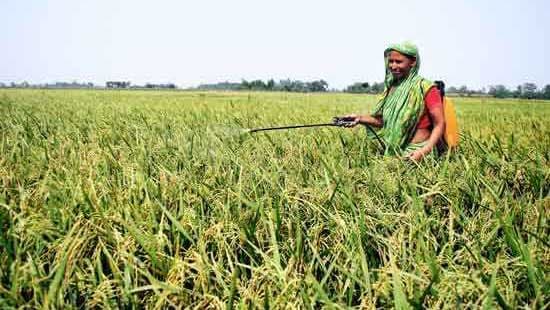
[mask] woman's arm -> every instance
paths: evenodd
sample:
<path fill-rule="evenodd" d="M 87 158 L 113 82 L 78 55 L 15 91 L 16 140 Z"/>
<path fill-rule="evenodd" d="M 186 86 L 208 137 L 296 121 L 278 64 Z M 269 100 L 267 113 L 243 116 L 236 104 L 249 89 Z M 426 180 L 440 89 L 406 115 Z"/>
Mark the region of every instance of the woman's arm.
<path fill-rule="evenodd" d="M 440 105 L 427 110 L 430 116 L 433 123 L 433 128 L 427 141 L 425 146 L 415 151 L 412 152 L 407 156 L 411 159 L 416 161 L 421 159 L 425 155 L 432 151 L 443 135 L 445 123 L 444 122 L 444 115 L 442 105 Z"/>
<path fill-rule="evenodd" d="M 368 115 L 361 115 L 352 114 L 344 116 L 344 118 L 353 119 L 353 122 L 349 125 L 346 127 L 353 127 L 357 125 L 358 124 L 369 125 L 375 127 L 381 127 L 383 126 L 383 122 L 382 117 L 375 117 Z"/>
<path fill-rule="evenodd" d="M 361 124 L 364 124 L 369 125 L 375 127 L 381 128 L 383 125 L 383 121 L 381 116 L 374 117 L 370 115 L 360 115 L 359 118 L 358 122 Z"/>

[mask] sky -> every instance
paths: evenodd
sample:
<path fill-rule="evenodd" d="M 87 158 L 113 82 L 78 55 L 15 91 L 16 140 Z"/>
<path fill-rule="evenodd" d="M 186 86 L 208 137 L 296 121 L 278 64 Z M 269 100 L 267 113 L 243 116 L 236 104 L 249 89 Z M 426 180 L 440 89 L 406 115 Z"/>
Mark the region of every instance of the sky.
<path fill-rule="evenodd" d="M 0 0 L 0 82 L 52 83 L 58 81 L 92 82 L 101 85 L 110 80 L 130 81 L 134 84 L 157 83 L 174 83 L 181 87 L 192 87 L 204 83 L 261 79 L 326 80 L 331 88 L 341 89 L 352 83 L 382 81 L 384 74 L 383 51 L 388 44 L 408 40 L 418 44 L 421 57 L 420 75 L 431 80 L 442 79 L 449 85 L 478 89 L 498 84 L 513 88 L 525 82 L 534 82 L 540 87 L 550 83 L 550 0 L 486 0 L 438 1 L 434 0 L 384 1 L 350 0 L 329 1 L 319 0 L 279 0 L 275 1 L 249 0 L 218 1 L 214 0 L 162 0 L 152 1 L 130 0 L 98 0 L 92 1 L 70 0 Z"/>

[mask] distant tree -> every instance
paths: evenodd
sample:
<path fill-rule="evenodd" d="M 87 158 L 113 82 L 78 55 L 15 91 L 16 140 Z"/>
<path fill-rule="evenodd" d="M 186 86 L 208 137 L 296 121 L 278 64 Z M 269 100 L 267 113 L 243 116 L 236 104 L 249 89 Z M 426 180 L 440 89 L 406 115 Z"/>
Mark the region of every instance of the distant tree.
<path fill-rule="evenodd" d="M 521 97 L 524 98 L 528 99 L 532 99 L 537 97 L 537 88 L 536 84 L 532 83 L 524 83 L 521 88 Z"/>
<path fill-rule="evenodd" d="M 235 83 L 226 81 L 224 82 L 213 84 L 202 84 L 197 87 L 197 89 L 204 90 L 242 90 L 242 84 L 240 83 Z M 177 88 L 175 85 L 173 87 Z M 170 85 L 174 85 L 172 84 L 167 84 Z"/>
<path fill-rule="evenodd" d="M 304 82 L 299 80 L 295 80 L 293 84 L 294 87 L 294 91 L 299 92 L 309 92 L 310 90 L 310 83 L 308 82 Z"/>
<path fill-rule="evenodd" d="M 378 94 L 383 92 L 385 87 L 383 82 L 377 83 L 379 82 L 375 82 L 371 84 L 367 82 L 358 82 L 353 84 L 346 87 L 345 92 L 356 93 L 365 93 Z"/>
<path fill-rule="evenodd" d="M 309 82 L 305 82 L 297 80 L 293 80 L 287 79 L 276 82 L 272 79 L 266 81 L 260 80 L 247 81 L 243 79 L 240 83 L 223 82 L 214 84 L 202 84 L 197 87 L 197 89 L 215 90 L 243 90 L 266 91 L 277 91 L 300 92 L 325 92 L 329 90 L 329 86 L 327 82 L 321 79 Z"/>
<path fill-rule="evenodd" d="M 503 85 L 497 85 L 493 86 L 489 86 L 489 89 L 488 94 L 496 98 L 507 98 L 512 96 L 512 92 L 509 90 Z"/>
<path fill-rule="evenodd" d="M 354 93 L 366 93 L 370 92 L 370 86 L 368 82 L 358 82 L 348 86 L 347 87 L 345 90 L 345 92 Z"/>
<path fill-rule="evenodd" d="M 280 80 L 279 82 L 279 86 L 278 88 L 283 91 L 291 91 L 292 89 L 292 83 L 290 79 L 285 79 L 287 80 Z"/>
<path fill-rule="evenodd" d="M 131 84 L 130 81 L 107 81 L 106 84 L 106 88 L 129 88 Z"/>
<path fill-rule="evenodd" d="M 373 93 L 378 94 L 383 92 L 385 87 L 385 86 L 383 82 L 376 83 L 376 82 L 371 85 L 371 93 Z"/>
<path fill-rule="evenodd" d="M 322 80 L 316 80 L 318 81 L 313 81 L 309 83 L 307 83 L 307 91 L 314 92 L 326 92 L 328 89 L 328 84 L 326 81 Z"/>
<path fill-rule="evenodd" d="M 512 92 L 512 97 L 515 98 L 520 98 L 522 95 L 522 86 L 520 85 L 519 84 L 516 88 L 516 90 Z"/>
<path fill-rule="evenodd" d="M 175 84 L 171 83 L 163 84 L 159 84 L 147 83 L 143 86 L 146 88 L 157 89 L 176 89 L 177 87 Z M 199 89 L 204 88 L 209 88 L 210 86 L 211 85 L 205 86 L 206 85 L 201 85 L 200 84 Z M 132 88 L 134 88 L 133 86 Z"/>
<path fill-rule="evenodd" d="M 266 84 L 261 80 L 253 80 L 255 81 L 251 81 L 249 85 L 250 85 L 250 89 L 255 90 L 265 90 L 266 88 Z"/>
<path fill-rule="evenodd" d="M 542 99 L 545 99 L 550 100 L 550 85 L 548 84 L 546 85 L 545 85 L 541 91 L 541 95 Z"/>

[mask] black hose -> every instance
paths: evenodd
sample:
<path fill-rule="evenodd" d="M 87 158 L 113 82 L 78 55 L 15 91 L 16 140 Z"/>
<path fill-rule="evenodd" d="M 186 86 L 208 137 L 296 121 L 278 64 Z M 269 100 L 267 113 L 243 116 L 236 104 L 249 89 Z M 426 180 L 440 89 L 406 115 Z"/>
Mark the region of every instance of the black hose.
<path fill-rule="evenodd" d="M 381 151 L 384 152 L 386 148 L 385 144 L 381 138 L 379 136 L 374 130 L 372 127 L 366 124 L 362 124 L 366 127 L 367 134 L 367 136 L 369 131 L 373 134 L 378 141 L 381 147 Z"/>

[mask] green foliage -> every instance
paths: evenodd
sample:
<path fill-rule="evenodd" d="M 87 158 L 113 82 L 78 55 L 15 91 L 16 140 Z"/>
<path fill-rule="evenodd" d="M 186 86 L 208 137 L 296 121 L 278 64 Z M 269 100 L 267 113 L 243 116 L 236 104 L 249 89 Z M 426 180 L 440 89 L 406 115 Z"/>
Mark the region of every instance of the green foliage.
<path fill-rule="evenodd" d="M 494 86 L 491 86 L 489 89 L 488 94 L 496 98 L 507 98 L 512 97 L 512 92 L 507 89 L 504 85 L 498 85 Z"/>
<path fill-rule="evenodd" d="M 525 83 L 521 85 L 518 85 L 515 91 L 511 91 L 503 85 L 490 86 L 489 89 L 488 94 L 496 98 L 510 98 L 535 99 L 541 99 L 550 100 L 550 85 L 547 85 L 540 90 L 537 89 L 537 85 L 533 83 Z"/>
<path fill-rule="evenodd" d="M 129 81 L 107 81 L 105 85 L 106 88 L 129 88 L 131 84 L 131 82 Z"/>
<path fill-rule="evenodd" d="M 365 93 L 378 94 L 383 92 L 384 90 L 384 83 L 382 82 L 379 83 L 375 82 L 371 84 L 367 83 L 369 82 L 366 82 L 362 83 L 355 83 L 347 87 L 345 91 L 351 93 Z"/>
<path fill-rule="evenodd" d="M 275 91 L 298 92 L 324 92 L 328 91 L 328 83 L 323 80 L 317 80 L 310 82 L 283 80 L 276 82 L 272 79 L 271 79 L 266 82 L 259 80 L 248 81 L 243 79 L 241 83 L 224 82 L 212 84 L 203 84 L 198 86 L 196 90 L 237 90 L 260 91 Z"/>
<path fill-rule="evenodd" d="M 343 94 L 301 94 L 281 92 L 213 92 L 0 90 L 0 270 L 0 307 L 7 308 L 220 308 L 230 307 L 315 308 L 543 308 L 548 307 L 550 254 L 549 239 L 550 181 L 550 107 L 548 103 L 459 98 L 455 101 L 462 130 L 462 141 L 459 151 L 436 160 L 429 158 L 417 165 L 378 155 L 376 141 L 369 140 L 362 129 L 323 128 L 248 134 L 245 128 L 273 125 L 327 121 L 334 115 L 368 111 L 376 100 L 375 96 Z"/>

